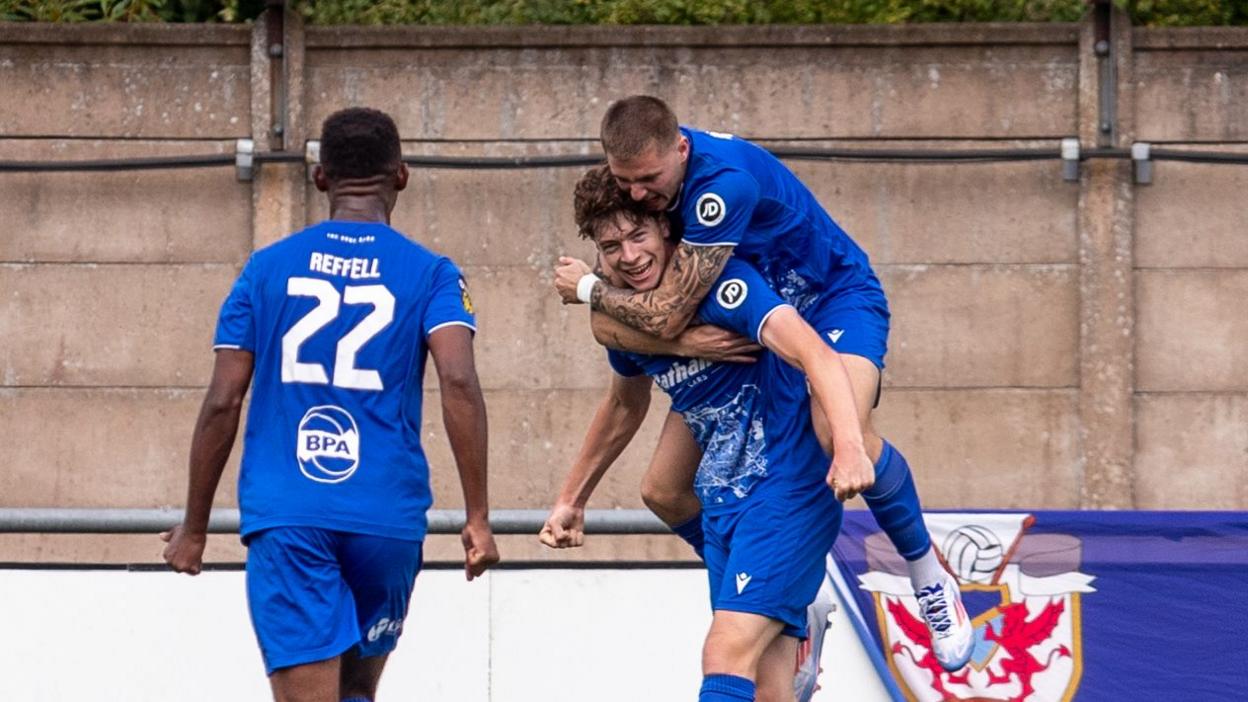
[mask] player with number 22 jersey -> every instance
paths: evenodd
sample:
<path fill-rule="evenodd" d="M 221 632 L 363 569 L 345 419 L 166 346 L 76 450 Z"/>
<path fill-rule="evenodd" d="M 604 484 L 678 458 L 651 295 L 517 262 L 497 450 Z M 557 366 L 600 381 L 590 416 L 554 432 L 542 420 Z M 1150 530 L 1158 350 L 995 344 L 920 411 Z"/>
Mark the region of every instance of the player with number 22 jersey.
<path fill-rule="evenodd" d="M 273 526 L 314 526 L 414 540 L 425 537 L 425 513 L 431 502 L 427 463 L 419 442 L 427 335 L 447 325 L 476 326 L 463 280 L 455 265 L 381 223 L 324 222 L 304 230 L 253 255 L 222 308 L 214 342 L 215 348 L 239 348 L 256 353 L 257 363 L 239 485 L 243 536 Z"/>

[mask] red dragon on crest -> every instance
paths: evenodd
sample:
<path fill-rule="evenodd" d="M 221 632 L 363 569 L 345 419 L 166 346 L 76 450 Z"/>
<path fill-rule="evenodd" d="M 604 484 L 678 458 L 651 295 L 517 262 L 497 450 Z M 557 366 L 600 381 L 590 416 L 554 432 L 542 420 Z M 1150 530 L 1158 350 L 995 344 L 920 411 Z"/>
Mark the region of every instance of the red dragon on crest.
<path fill-rule="evenodd" d="M 1065 608 L 1061 599 L 1048 604 L 1034 619 L 1027 621 L 1028 610 L 1024 603 L 1011 603 L 998 607 L 1003 619 L 1000 635 L 991 627 L 985 628 L 985 638 L 998 644 L 1003 651 L 999 659 L 1001 674 L 988 670 L 988 683 L 994 685 L 1008 682 L 1016 676 L 1020 685 L 1019 695 L 1008 698 L 1008 702 L 1024 702 L 1035 690 L 1031 683 L 1032 677 L 1048 668 L 1056 656 L 1070 657 L 1071 651 L 1064 645 L 1052 650 L 1043 664 L 1027 650 L 1048 639 L 1054 631 Z M 923 647 L 924 654 L 917 658 L 912 647 L 899 642 L 893 644 L 891 651 L 894 655 L 905 653 L 915 665 L 930 672 L 932 676 L 932 687 L 946 700 L 959 699 L 944 687 L 946 675 L 949 683 L 968 685 L 970 670 L 952 674 L 944 672 L 931 651 L 930 634 L 925 625 L 902 605 L 900 600 L 890 599 L 886 607 L 894 621 L 911 641 Z"/>

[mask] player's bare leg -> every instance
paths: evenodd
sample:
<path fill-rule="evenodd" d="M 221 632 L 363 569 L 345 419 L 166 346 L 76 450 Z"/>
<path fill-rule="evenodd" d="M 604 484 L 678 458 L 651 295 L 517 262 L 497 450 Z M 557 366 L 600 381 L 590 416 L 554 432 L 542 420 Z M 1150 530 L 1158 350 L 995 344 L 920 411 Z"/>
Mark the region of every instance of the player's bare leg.
<path fill-rule="evenodd" d="M 783 624 L 779 621 L 755 614 L 722 610 L 714 612 L 713 620 L 703 650 L 703 686 L 699 700 L 753 699 L 745 696 L 747 687 L 749 693 L 754 693 L 759 664 L 763 654 L 783 629 Z M 734 695 L 721 694 L 725 686 L 733 688 Z"/>
<path fill-rule="evenodd" d="M 339 702 L 340 656 L 325 660 L 276 670 L 269 678 L 275 702 Z"/>
<path fill-rule="evenodd" d="M 701 459 L 702 452 L 681 416 L 674 412 L 668 412 L 651 462 L 641 481 L 641 496 L 647 507 L 666 524 L 673 527 L 687 522 L 700 514 L 701 505 L 692 488 L 696 472 Z"/>
<path fill-rule="evenodd" d="M 361 658 L 354 650 L 346 653 L 341 657 L 340 690 L 341 700 L 349 700 L 360 699 L 372 701 L 376 699 L 376 693 L 380 678 L 389 654 Z"/>
<path fill-rule="evenodd" d="M 795 638 L 784 634 L 776 637 L 764 652 L 759 662 L 756 683 L 756 702 L 795 702 L 794 677 L 794 664 L 800 642 Z"/>

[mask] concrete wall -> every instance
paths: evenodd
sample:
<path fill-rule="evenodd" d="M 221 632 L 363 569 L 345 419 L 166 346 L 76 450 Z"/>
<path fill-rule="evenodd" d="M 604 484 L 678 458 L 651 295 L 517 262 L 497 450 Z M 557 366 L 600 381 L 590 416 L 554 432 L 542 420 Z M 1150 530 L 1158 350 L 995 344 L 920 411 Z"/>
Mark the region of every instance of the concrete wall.
<path fill-rule="evenodd" d="M 254 137 L 261 149 L 300 151 L 326 114 L 348 104 L 377 106 L 396 117 L 408 153 L 478 155 L 593 153 L 597 122 L 610 99 L 639 91 L 665 96 L 686 123 L 757 137 L 775 145 L 966 147 L 1056 146 L 1060 137 L 1079 136 L 1085 148 L 1155 141 L 1173 146 L 1248 150 L 1248 30 L 1133 30 L 1117 15 L 1110 31 L 1117 117 L 1111 134 L 1098 130 L 1100 83 L 1094 24 L 867 27 L 670 28 L 304 29 L 290 16 L 284 27 L 154 27 L 0 25 L 0 161 L 229 153 L 236 137 Z M 1157 163 L 1154 185 L 1135 186 L 1127 162 L 1085 162 L 1080 183 L 1062 182 L 1059 162 L 936 164 L 795 162 L 791 165 L 873 258 L 891 298 L 895 322 L 878 426 L 911 458 L 927 508 L 1248 509 L 1248 327 L 1238 307 L 1248 290 L 1246 167 Z M 0 481 L 0 506 L 176 506 L 182 504 L 189 433 L 212 362 L 208 348 L 217 307 L 249 251 L 327 213 L 301 165 L 267 165 L 252 182 L 237 182 L 231 169 L 79 174 L 0 174 L 0 421 L 12 439 Z M 550 264 L 560 252 L 589 255 L 571 224 L 570 192 L 580 168 L 516 171 L 418 170 L 396 213 L 396 226 L 462 264 L 479 310 L 478 359 L 490 412 L 493 503 L 500 507 L 546 507 L 569 464 L 609 372 L 587 331 L 587 311 L 560 305 L 550 286 Z M 150 537 L 0 536 L 0 561 L 155 560 L 160 548 Z M 666 402 L 658 394 L 652 417 L 590 507 L 640 507 L 637 490 Z M 573 558 L 686 558 L 686 548 L 670 537 L 597 537 Z M 439 508 L 459 505 L 457 481 L 435 410 L 425 423 Z M 528 536 L 502 539 L 506 558 L 548 558 Z M 233 538 L 211 543 L 211 558 L 242 558 Z M 457 558 L 454 539 L 433 538 L 429 555 Z M 234 506 L 232 464 L 217 504 Z"/>

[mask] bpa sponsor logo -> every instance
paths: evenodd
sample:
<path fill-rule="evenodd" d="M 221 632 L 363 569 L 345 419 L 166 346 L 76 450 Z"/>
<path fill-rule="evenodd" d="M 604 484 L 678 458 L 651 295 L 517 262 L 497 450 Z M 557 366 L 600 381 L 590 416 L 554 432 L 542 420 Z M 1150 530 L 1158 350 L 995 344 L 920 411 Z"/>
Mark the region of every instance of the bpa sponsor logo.
<path fill-rule="evenodd" d="M 324 483 L 337 483 L 347 480 L 356 470 L 359 463 L 360 438 L 356 422 L 348 412 L 336 406 L 324 405 L 309 409 L 299 423 L 297 439 L 297 460 L 304 476 L 314 481 Z"/>

